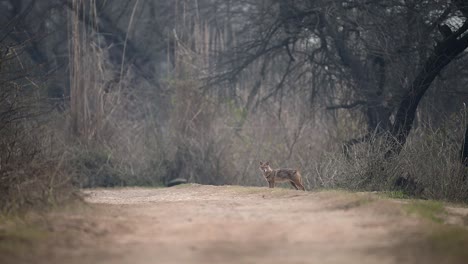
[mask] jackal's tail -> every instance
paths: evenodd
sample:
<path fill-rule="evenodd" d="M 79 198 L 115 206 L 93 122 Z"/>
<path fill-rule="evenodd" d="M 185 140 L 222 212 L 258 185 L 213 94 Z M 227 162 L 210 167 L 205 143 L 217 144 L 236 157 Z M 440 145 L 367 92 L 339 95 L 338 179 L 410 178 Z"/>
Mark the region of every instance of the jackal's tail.
<path fill-rule="evenodd" d="M 298 187 L 304 191 L 305 191 L 305 187 L 304 187 L 302 175 L 301 175 L 299 170 L 295 170 L 295 176 L 298 181 L 299 185 Z"/>

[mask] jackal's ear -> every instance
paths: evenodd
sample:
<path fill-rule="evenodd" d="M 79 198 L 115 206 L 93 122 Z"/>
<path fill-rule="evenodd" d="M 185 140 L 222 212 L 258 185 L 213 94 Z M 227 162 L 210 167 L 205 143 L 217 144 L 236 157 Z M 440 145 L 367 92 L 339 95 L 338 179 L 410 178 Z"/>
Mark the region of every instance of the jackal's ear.
<path fill-rule="evenodd" d="M 269 166 L 269 161 L 268 161 L 264 164 L 267 166 Z"/>
<path fill-rule="evenodd" d="M 260 161 L 260 165 L 263 165 L 263 163 L 264 162 Z"/>

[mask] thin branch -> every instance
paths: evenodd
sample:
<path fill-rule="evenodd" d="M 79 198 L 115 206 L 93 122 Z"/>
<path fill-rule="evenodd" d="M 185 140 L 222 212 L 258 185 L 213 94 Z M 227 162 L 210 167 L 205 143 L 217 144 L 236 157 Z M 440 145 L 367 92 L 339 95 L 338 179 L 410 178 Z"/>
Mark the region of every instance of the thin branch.
<path fill-rule="evenodd" d="M 367 102 L 362 100 L 358 100 L 358 101 L 348 104 L 343 104 L 328 106 L 327 105 L 326 110 L 346 109 L 351 109 L 361 105 L 366 105 L 367 103 Z"/>

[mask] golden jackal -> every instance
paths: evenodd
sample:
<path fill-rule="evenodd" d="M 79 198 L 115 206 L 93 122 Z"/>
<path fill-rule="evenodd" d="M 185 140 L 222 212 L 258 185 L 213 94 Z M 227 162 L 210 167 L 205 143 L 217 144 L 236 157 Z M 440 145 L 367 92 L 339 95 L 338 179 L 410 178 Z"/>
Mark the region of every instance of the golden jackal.
<path fill-rule="evenodd" d="M 298 170 L 294 169 L 277 169 L 273 170 L 269 165 L 269 162 L 260 162 L 260 170 L 262 171 L 263 175 L 268 182 L 270 188 L 275 188 L 275 182 L 290 182 L 293 187 L 297 190 L 302 189 L 300 190 L 306 191 L 302 183 L 302 178 Z"/>

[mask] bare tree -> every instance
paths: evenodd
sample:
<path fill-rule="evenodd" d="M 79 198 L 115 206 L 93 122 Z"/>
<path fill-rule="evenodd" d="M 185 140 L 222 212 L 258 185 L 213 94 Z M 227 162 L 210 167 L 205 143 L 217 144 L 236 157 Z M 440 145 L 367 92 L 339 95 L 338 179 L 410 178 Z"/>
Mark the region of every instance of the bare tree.
<path fill-rule="evenodd" d="M 447 65 L 461 54 L 468 45 L 466 14 L 466 3 L 462 1 L 404 1 L 385 0 L 372 2 L 362 1 L 293 1 L 295 2 L 278 0 L 239 4 L 251 13 L 246 24 L 252 27 L 247 31 L 243 31 L 241 25 L 238 34 L 243 38 L 233 50 L 229 50 L 227 58 L 218 68 L 223 70 L 213 77 L 214 81 L 232 80 L 241 77 L 246 69 L 258 61 L 277 58 L 284 65 L 296 65 L 286 67 L 284 78 L 292 77 L 296 73 L 304 70 L 304 66 L 316 69 L 307 77 L 326 76 L 340 92 L 337 98 L 331 98 L 335 103 L 326 107 L 330 110 L 359 108 L 366 117 L 368 134 L 375 131 L 389 133 L 396 139 L 391 153 L 399 153 L 413 125 L 419 103 L 434 80 Z M 256 96 L 258 90 L 255 85 L 251 95 Z M 334 93 L 329 89 L 326 94 L 333 97 Z M 350 142 L 359 142 L 367 136 Z"/>

